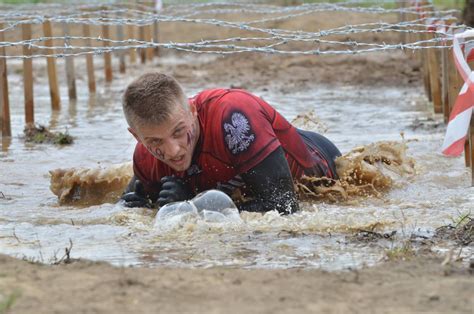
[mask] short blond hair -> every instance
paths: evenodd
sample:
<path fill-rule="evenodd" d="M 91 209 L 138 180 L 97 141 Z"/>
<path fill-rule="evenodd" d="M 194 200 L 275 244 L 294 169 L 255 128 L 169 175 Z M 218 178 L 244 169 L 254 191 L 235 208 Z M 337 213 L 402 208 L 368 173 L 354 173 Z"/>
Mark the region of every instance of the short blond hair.
<path fill-rule="evenodd" d="M 159 124 L 167 120 L 170 116 L 172 109 L 178 104 L 182 104 L 185 110 L 189 110 L 187 99 L 179 83 L 171 76 L 155 72 L 144 74 L 129 84 L 123 95 L 122 105 L 126 120 L 130 127 L 136 127 L 142 124 Z"/>

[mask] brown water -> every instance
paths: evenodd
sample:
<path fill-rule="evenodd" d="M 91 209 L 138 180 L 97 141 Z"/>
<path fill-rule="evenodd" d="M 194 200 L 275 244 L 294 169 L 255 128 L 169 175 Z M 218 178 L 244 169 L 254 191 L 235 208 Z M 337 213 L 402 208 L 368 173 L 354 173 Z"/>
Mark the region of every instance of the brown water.
<path fill-rule="evenodd" d="M 207 267 L 216 266 L 281 268 L 296 267 L 319 267 L 331 270 L 375 264 L 383 258 L 386 250 L 397 246 L 411 234 L 430 235 L 435 228 L 451 222 L 462 214 L 474 211 L 474 190 L 470 185 L 470 176 L 462 158 L 447 159 L 439 153 L 445 129 L 442 125 L 437 127 L 442 118 L 434 115 L 423 100 L 421 88 L 376 88 L 317 86 L 312 90 L 288 94 L 273 89 L 252 91 L 272 104 L 290 120 L 300 114 L 314 110 L 319 123 L 306 127 L 323 131 L 345 153 L 356 147 L 382 141 L 401 141 L 402 131 L 408 147 L 407 154 L 415 160 L 415 174 L 395 177 L 393 186 L 387 193 L 367 198 L 355 198 L 343 203 L 303 202 L 301 212 L 282 217 L 273 212 L 264 214 L 242 213 L 238 219 L 217 223 L 193 217 L 169 224 L 158 230 L 154 229 L 154 211 L 142 209 L 128 209 L 114 203 L 87 207 L 59 206 L 57 197 L 50 191 L 50 171 L 59 168 L 104 168 L 130 160 L 136 142 L 127 132 L 120 105 L 120 95 L 127 83 L 141 72 L 135 71 L 115 80 L 113 85 L 100 89 L 94 98 L 89 98 L 85 80 L 78 79 L 78 101 L 70 104 L 63 96 L 63 110 L 51 117 L 46 77 L 37 77 L 35 87 L 36 121 L 56 131 L 67 131 L 75 137 L 75 144 L 66 147 L 38 144 L 26 144 L 20 137 L 23 125 L 23 88 L 18 74 L 10 75 L 10 91 L 13 137 L 10 143 L 4 141 L 0 158 L 0 191 L 6 196 L 0 199 L 0 253 L 48 262 L 61 257 L 70 240 L 73 244 L 72 257 L 107 261 L 117 265 L 163 265 L 184 267 L 195 266 Z M 352 231 L 375 227 L 378 232 L 398 231 L 395 240 L 385 240 L 370 244 L 351 240 Z M 210 86 L 185 85 L 186 93 L 191 94 Z M 472 247 L 467 247 L 460 255 L 466 258 L 472 256 Z M 427 121 L 413 131 L 412 125 L 415 119 Z M 174 63 L 176 58 L 161 58 L 161 62 Z M 439 244 L 438 251 L 443 252 L 449 247 Z M 64 88 L 60 94 L 67 95 Z"/>

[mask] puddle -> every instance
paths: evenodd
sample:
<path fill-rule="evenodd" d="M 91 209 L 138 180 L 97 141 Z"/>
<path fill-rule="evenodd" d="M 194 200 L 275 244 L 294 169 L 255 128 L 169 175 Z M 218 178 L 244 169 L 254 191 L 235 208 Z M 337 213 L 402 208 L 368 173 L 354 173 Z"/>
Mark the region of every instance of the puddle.
<path fill-rule="evenodd" d="M 271 212 L 266 214 L 242 213 L 241 221 L 221 223 L 192 218 L 165 233 L 154 230 L 154 211 L 142 209 L 128 209 L 115 204 L 87 206 L 62 206 L 50 189 L 50 171 L 59 168 L 105 168 L 130 161 L 136 141 L 127 131 L 120 104 L 120 96 L 127 83 L 140 74 L 140 70 L 130 70 L 127 75 L 121 76 L 117 73 L 112 85 L 100 88 L 96 97 L 89 98 L 85 77 L 77 78 L 78 101 L 71 103 L 66 99 L 67 91 L 62 85 L 62 111 L 51 115 L 46 77 L 38 77 L 35 86 L 35 117 L 37 122 L 57 132 L 68 131 L 74 138 L 74 144 L 65 147 L 26 143 L 20 138 L 23 128 L 23 93 L 21 79 L 17 74 L 10 75 L 10 96 L 13 137 L 11 141 L 3 141 L 0 156 L 0 195 L 0 253 L 47 262 L 61 257 L 70 240 L 73 244 L 71 257 L 107 261 L 117 265 L 208 267 L 223 265 L 231 267 L 264 268 L 314 267 L 332 270 L 370 266 L 381 260 L 386 252 L 414 233 L 429 233 L 465 213 L 474 212 L 474 190 L 470 186 L 470 175 L 463 158 L 445 159 L 439 152 L 446 127 L 431 129 L 413 127 L 414 123 L 434 118 L 430 112 L 420 111 L 418 102 L 422 94 L 421 88 L 338 87 L 319 85 L 308 91 L 284 94 L 273 88 L 258 94 L 275 107 L 289 120 L 313 110 L 318 122 L 308 128 L 323 131 L 345 154 L 356 147 L 382 141 L 401 141 L 402 131 L 408 148 L 407 154 L 415 160 L 415 175 L 399 182 L 385 194 L 358 199 L 351 203 L 303 202 L 301 212 L 283 218 Z M 369 243 L 346 240 L 354 231 L 376 226 L 380 232 L 397 231 L 395 238 Z M 205 86 L 184 85 L 186 92 L 191 95 Z M 464 249 L 463 254 L 472 256 L 472 246 Z M 83 61 L 76 60 L 77 67 L 81 69 Z M 175 58 L 164 62 L 176 63 Z M 434 122 L 443 119 L 436 115 Z"/>

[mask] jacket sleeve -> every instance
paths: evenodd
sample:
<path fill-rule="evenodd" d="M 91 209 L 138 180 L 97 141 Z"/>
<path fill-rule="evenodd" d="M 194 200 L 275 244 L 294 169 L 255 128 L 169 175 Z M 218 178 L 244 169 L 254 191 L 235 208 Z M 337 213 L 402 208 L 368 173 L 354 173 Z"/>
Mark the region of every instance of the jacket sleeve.
<path fill-rule="evenodd" d="M 296 212 L 299 208 L 297 199 L 294 188 L 293 181 L 283 149 L 279 147 L 257 165 L 241 175 L 246 185 L 255 197 L 255 199 L 244 203 L 238 208 L 242 211 L 263 212 L 272 210 L 276 210 L 280 213 L 285 214 Z"/>

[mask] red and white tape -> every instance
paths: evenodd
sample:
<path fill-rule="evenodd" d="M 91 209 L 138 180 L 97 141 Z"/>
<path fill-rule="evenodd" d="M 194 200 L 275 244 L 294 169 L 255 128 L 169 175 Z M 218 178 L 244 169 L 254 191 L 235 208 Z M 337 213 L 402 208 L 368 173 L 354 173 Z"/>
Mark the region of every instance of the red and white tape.
<path fill-rule="evenodd" d="M 455 64 L 458 71 L 465 82 L 457 98 L 454 106 L 451 112 L 444 141 L 442 148 L 442 153 L 447 156 L 457 156 L 461 155 L 464 149 L 464 145 L 466 140 L 474 105 L 474 73 L 468 65 L 467 60 L 472 58 L 474 46 L 469 43 L 465 43 L 467 38 L 474 38 L 474 30 L 468 30 L 453 36 L 453 52 Z M 463 47 L 465 51 L 463 52 Z"/>

